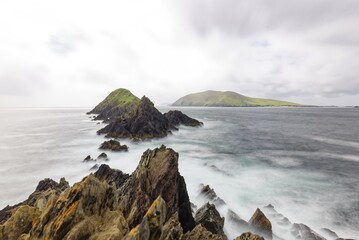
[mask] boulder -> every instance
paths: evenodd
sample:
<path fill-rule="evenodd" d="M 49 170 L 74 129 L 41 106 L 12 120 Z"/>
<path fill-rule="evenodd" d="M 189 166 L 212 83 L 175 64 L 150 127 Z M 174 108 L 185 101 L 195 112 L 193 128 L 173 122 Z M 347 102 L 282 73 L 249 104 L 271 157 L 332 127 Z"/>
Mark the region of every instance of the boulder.
<path fill-rule="evenodd" d="M 97 158 L 97 160 L 99 160 L 108 161 L 109 159 L 106 153 L 102 152 Z"/>
<path fill-rule="evenodd" d="M 257 208 L 255 212 L 249 221 L 249 224 L 260 233 L 263 234 L 266 239 L 272 239 L 272 226 L 270 221 L 269 220 L 259 208 Z"/>
<path fill-rule="evenodd" d="M 237 229 L 248 229 L 249 227 L 249 223 L 239 217 L 235 212 L 230 209 L 229 209 L 227 213 L 227 222 L 232 226 Z"/>
<path fill-rule="evenodd" d="M 250 232 L 247 232 L 240 235 L 240 236 L 235 239 L 236 240 L 265 240 L 264 238 L 258 235 L 254 234 Z"/>
<path fill-rule="evenodd" d="M 170 125 L 171 126 L 175 126 L 182 125 L 194 127 L 201 126 L 203 125 L 203 123 L 195 119 L 189 117 L 185 114 L 184 114 L 180 111 L 176 110 L 172 110 L 164 114 Z"/>
<path fill-rule="evenodd" d="M 207 203 L 199 209 L 198 209 L 196 213 L 195 218 L 196 225 L 201 225 L 205 228 L 212 233 L 220 236 L 224 239 L 228 239 L 227 238 L 224 233 L 223 229 L 224 223 L 224 219 L 225 218 L 221 217 L 214 204 Z"/>
<path fill-rule="evenodd" d="M 121 145 L 119 141 L 114 140 L 110 140 L 108 141 L 104 141 L 99 148 L 102 149 L 109 149 L 113 151 L 128 151 L 128 146 L 126 145 Z"/>
<path fill-rule="evenodd" d="M 93 165 L 90 169 L 90 171 L 97 170 L 98 170 L 99 166 L 100 165 L 97 164 Z"/>
<path fill-rule="evenodd" d="M 85 162 L 94 161 L 96 160 L 92 159 L 90 155 L 88 155 L 83 161 Z"/>

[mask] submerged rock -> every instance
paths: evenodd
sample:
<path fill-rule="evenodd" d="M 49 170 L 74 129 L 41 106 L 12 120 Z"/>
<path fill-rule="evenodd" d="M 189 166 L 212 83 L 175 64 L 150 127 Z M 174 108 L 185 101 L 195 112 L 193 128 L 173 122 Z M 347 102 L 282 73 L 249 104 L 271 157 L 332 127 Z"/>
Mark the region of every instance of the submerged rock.
<path fill-rule="evenodd" d="M 200 194 L 212 203 L 218 207 L 222 206 L 226 204 L 224 200 L 217 196 L 217 195 L 214 190 L 215 189 L 210 188 L 210 186 L 209 185 L 205 185 L 201 184 L 200 187 L 201 187 Z"/>
<path fill-rule="evenodd" d="M 102 152 L 97 158 L 97 160 L 99 160 L 108 161 L 109 159 L 106 153 Z"/>
<path fill-rule="evenodd" d="M 249 229 L 249 223 L 239 217 L 235 212 L 229 209 L 227 213 L 227 222 L 229 222 L 230 226 L 232 226 L 237 229 Z"/>
<path fill-rule="evenodd" d="M 300 224 L 294 223 L 292 228 L 291 231 L 292 235 L 297 239 L 306 240 L 327 240 L 321 236 L 317 233 L 315 232 L 307 226 L 303 224 Z"/>
<path fill-rule="evenodd" d="M 85 162 L 94 161 L 96 160 L 92 159 L 90 155 L 88 155 L 83 161 Z"/>
<path fill-rule="evenodd" d="M 113 151 L 128 151 L 128 146 L 126 145 L 121 145 L 119 141 L 114 140 L 110 140 L 108 141 L 104 141 L 99 148 L 102 149 L 109 149 Z"/>

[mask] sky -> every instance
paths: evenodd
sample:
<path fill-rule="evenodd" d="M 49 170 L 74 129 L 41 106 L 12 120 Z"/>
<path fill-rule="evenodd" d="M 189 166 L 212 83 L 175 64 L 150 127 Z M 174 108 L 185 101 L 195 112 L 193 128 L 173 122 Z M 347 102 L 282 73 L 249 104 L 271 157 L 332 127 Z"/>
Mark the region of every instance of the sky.
<path fill-rule="evenodd" d="M 32 0 L 0 0 L 0 107 L 93 107 L 113 90 L 119 88 L 126 88 L 139 97 L 146 95 L 157 105 L 172 103 L 186 94 L 209 90 L 234 91 L 247 96 L 279 99 L 313 105 L 359 105 L 359 0 L 353 0 L 145 0 L 122 1 L 118 0 Z"/>

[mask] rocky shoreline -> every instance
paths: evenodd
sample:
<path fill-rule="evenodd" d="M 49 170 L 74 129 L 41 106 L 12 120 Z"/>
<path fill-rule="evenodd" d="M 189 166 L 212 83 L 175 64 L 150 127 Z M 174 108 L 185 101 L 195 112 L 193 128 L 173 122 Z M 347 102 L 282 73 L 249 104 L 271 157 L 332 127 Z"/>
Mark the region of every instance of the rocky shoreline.
<path fill-rule="evenodd" d="M 180 174 L 178 168 L 178 153 L 173 150 L 162 145 L 160 148 L 145 151 L 135 171 L 130 175 L 103 165 L 93 174 L 92 173 L 70 187 L 64 178 L 58 183 L 50 179 L 42 180 L 28 199 L 14 206 L 8 206 L 0 212 L 0 239 L 8 240 L 15 239 L 68 239 L 170 239 L 228 239 L 224 232 L 223 227 L 225 219 L 219 215 L 214 204 L 209 203 L 199 208 L 193 218 L 190 200 L 187 192 L 185 180 Z M 251 233 L 245 233 L 236 239 L 261 239 L 260 237 Z"/>

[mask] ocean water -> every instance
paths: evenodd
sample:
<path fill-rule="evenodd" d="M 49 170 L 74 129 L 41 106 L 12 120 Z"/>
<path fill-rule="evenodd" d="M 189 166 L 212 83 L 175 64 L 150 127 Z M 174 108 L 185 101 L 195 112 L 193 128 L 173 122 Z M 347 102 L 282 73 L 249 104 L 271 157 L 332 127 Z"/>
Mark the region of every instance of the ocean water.
<path fill-rule="evenodd" d="M 198 194 L 200 183 L 209 184 L 228 205 L 219 211 L 224 214 L 226 209 L 231 208 L 243 219 L 248 220 L 257 208 L 272 204 L 276 210 L 294 223 L 304 223 L 317 232 L 322 228 L 328 228 L 334 231 L 341 237 L 359 239 L 359 110 L 351 108 L 178 108 L 183 112 L 204 122 L 204 127 L 198 128 L 180 127 L 180 130 L 167 138 L 139 143 L 121 141 L 129 146 L 129 152 L 125 153 L 106 152 L 111 160 L 106 163 L 127 173 L 132 172 L 137 165 L 143 152 L 147 149 L 157 147 L 164 144 L 178 152 L 180 157 L 179 164 L 181 174 L 185 177 L 191 201 L 199 206 L 205 202 Z M 93 121 L 85 113 L 90 109 L 0 109 L 0 208 L 20 202 L 33 192 L 38 182 L 44 178 L 49 177 L 57 181 L 63 176 L 72 184 L 80 180 L 89 173 L 93 163 L 81 162 L 88 154 L 95 158 L 102 152 L 97 147 L 104 141 L 104 137 L 95 134 L 104 124 Z M 291 236 L 271 219 L 275 235 L 291 240 Z M 226 224 L 225 230 L 231 239 L 240 233 Z M 168 107 L 159 109 L 164 112 L 169 111 Z"/>

